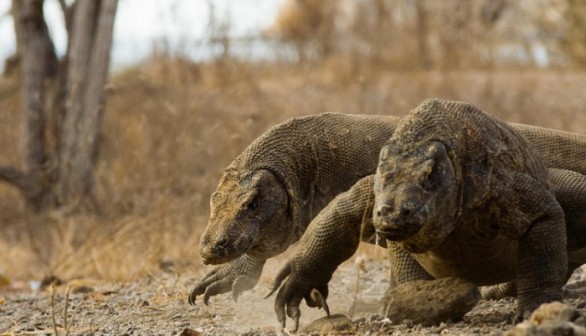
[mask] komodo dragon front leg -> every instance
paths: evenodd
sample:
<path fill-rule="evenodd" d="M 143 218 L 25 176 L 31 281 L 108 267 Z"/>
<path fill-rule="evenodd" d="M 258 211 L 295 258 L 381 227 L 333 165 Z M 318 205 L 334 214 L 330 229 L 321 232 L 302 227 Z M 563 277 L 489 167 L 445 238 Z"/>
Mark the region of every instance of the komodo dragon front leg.
<path fill-rule="evenodd" d="M 325 300 L 328 295 L 328 283 L 337 267 L 353 255 L 359 245 L 361 233 L 364 227 L 373 228 L 371 217 L 374 196 L 372 186 L 375 175 L 371 175 L 358 181 L 349 191 L 339 194 L 309 225 L 305 233 L 301 238 L 295 254 L 286 264 L 275 278 L 272 288 L 267 298 L 279 288 L 275 303 L 275 310 L 279 321 L 284 328 L 286 321 L 286 315 L 293 319 L 295 324 L 294 331 L 298 328 L 300 313 L 299 304 L 305 298 L 307 304 L 312 307 L 321 306 L 310 295 L 313 289 L 318 290 Z M 286 277 L 285 283 L 281 286 Z"/>
<path fill-rule="evenodd" d="M 279 289 L 275 305 L 275 310 L 280 323 L 285 326 L 286 315 L 294 319 L 295 326 L 297 326 L 300 314 L 299 304 L 303 298 L 307 299 L 313 288 L 321 288 L 323 297 L 327 297 L 327 284 L 336 268 L 356 251 L 358 244 L 356 238 L 361 232 L 372 231 L 374 227 L 370 216 L 374 202 L 372 187 L 374 175 L 362 179 L 349 191 L 340 195 L 330 203 L 310 225 L 301 240 L 295 254 L 289 260 L 274 281 L 270 294 Z M 555 194 L 565 214 L 569 256 L 568 275 L 577 267 L 586 262 L 580 255 L 572 256 L 572 252 L 586 247 L 586 176 L 572 171 L 557 169 L 548 169 Z M 409 254 L 395 243 L 388 244 L 391 261 L 391 284 L 394 285 L 417 279 L 433 279 Z M 505 295 L 516 295 L 516 288 L 513 282 L 488 287 L 483 296 L 487 298 L 501 297 Z M 310 299 L 307 305 L 316 306 Z"/>

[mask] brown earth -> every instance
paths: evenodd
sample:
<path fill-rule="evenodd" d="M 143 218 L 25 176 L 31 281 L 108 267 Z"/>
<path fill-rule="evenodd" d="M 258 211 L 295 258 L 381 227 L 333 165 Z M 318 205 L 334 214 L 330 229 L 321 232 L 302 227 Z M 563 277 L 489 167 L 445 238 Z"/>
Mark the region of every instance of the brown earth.
<path fill-rule="evenodd" d="M 275 335 L 281 332 L 272 308 L 274 298 L 264 299 L 272 275 L 278 266 L 278 262 L 272 261 L 268 265 L 259 285 L 241 296 L 238 302 L 233 302 L 228 294 L 212 298 L 209 307 L 202 304 L 191 306 L 187 303 L 187 294 L 193 282 L 205 274 L 203 269 L 198 272 L 177 273 L 172 264 L 167 263 L 157 272 L 133 281 L 114 282 L 79 280 L 33 292 L 24 284 L 11 284 L 0 291 L 0 335 L 49 335 L 58 332 L 63 336 L 68 328 L 69 335 Z M 383 296 L 387 286 L 387 261 L 369 258 L 365 252 L 361 252 L 336 272 L 330 286 L 329 306 L 333 314 L 341 313 L 349 316 L 353 323 L 352 329 L 329 334 L 356 335 L 499 335 L 513 327 L 509 321 L 515 312 L 516 302 L 512 298 L 495 301 L 480 301 L 461 321 L 455 322 L 450 321 L 433 326 L 425 327 L 407 320 L 397 324 L 381 317 L 380 310 L 375 310 L 376 301 Z M 302 305 L 301 329 L 313 320 L 323 317 L 325 313 Z M 586 297 L 566 300 L 571 307 L 583 308 L 586 304 Z M 572 281 L 582 277 L 578 275 Z"/>

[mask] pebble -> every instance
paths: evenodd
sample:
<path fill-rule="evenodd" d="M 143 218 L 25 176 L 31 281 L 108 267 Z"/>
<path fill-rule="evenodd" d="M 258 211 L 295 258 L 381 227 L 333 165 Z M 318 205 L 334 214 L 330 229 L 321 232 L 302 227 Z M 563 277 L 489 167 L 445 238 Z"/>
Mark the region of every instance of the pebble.
<path fill-rule="evenodd" d="M 389 290 L 385 296 L 386 307 L 385 308 L 385 315 L 395 323 L 400 323 L 405 320 L 409 320 L 413 323 L 428 326 L 436 325 L 446 321 L 458 321 L 477 304 L 480 298 L 480 293 L 478 287 L 468 282 L 458 278 L 444 278 L 436 280 L 420 280 L 407 282 L 400 285 Z"/>
<path fill-rule="evenodd" d="M 349 331 L 353 329 L 353 324 L 351 320 L 345 315 L 341 314 L 332 314 L 334 315 L 324 317 L 313 321 L 309 324 L 303 328 L 299 331 L 303 334 L 326 334 L 337 331 Z"/>
<path fill-rule="evenodd" d="M 518 324 L 506 332 L 504 336 L 530 336 L 553 335 L 563 335 L 586 336 L 586 317 L 584 313 L 561 302 L 553 302 L 544 304 L 534 311 L 528 320 Z"/>

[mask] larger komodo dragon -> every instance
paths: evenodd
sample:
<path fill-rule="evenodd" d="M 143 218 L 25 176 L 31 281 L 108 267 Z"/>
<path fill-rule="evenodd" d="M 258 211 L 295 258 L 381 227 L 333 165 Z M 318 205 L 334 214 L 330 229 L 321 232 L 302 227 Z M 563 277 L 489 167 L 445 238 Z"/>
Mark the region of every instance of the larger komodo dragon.
<path fill-rule="evenodd" d="M 542 302 L 561 298 L 561 286 L 566 275 L 566 242 L 563 213 L 548 188 L 545 168 L 530 149 L 525 140 L 504 124 L 466 104 L 432 100 L 426 102 L 402 122 L 394 136 L 382 151 L 378 173 L 379 205 L 375 214 L 379 232 L 387 238 L 402 241 L 401 246 L 391 241 L 393 283 L 398 284 L 411 280 L 454 275 L 463 277 L 482 285 L 512 280 L 519 269 L 520 312 L 529 312 Z M 329 204 L 309 226 L 296 251 L 276 278 L 271 293 L 288 277 L 278 293 L 275 308 L 279 321 L 285 325 L 285 311 L 298 325 L 300 301 L 305 297 L 309 305 L 320 306 L 308 296 L 315 288 L 326 298 L 328 293 L 327 284 L 338 265 L 353 254 L 359 242 L 361 225 L 365 210 L 372 209 L 373 197 L 373 177 L 369 176 L 356 183 L 349 191 L 341 194 Z M 571 250 L 586 246 L 585 204 L 586 200 L 586 176 L 572 171 L 550 168 L 549 173 L 556 195 L 565 208 L 568 231 L 572 232 L 567 247 Z M 561 164 L 562 168 L 572 167 L 583 173 L 585 168 L 577 166 L 583 148 L 575 147 L 575 153 L 567 152 L 565 158 L 573 163 Z M 552 154 L 539 142 L 536 147 L 551 167 Z M 427 270 L 420 266 L 402 246 L 420 254 L 414 254 Z M 571 135 L 578 145 L 585 146 L 585 138 L 579 135 Z M 529 139 L 530 127 L 517 127 L 520 132 Z M 514 257 L 519 242 L 519 266 Z M 549 148 L 562 138 L 555 136 Z M 426 127 L 428 122 L 438 128 Z"/>
<path fill-rule="evenodd" d="M 375 172 L 380 149 L 393 133 L 400 118 L 394 117 L 324 113 L 317 115 L 290 119 L 270 129 L 245 149 L 226 169 L 211 199 L 211 210 L 210 221 L 200 241 L 200 253 L 205 264 L 224 264 L 214 269 L 195 285 L 189 296 L 189 303 L 194 304 L 197 296 L 204 294 L 204 303 L 212 296 L 232 291 L 235 298 L 242 292 L 253 287 L 258 280 L 266 259 L 277 255 L 286 249 L 301 236 L 310 221 L 337 195 L 347 190 L 360 179 Z M 586 144 L 586 138 L 571 133 L 524 125 L 513 125 L 524 135 L 537 144 L 547 166 L 586 172 Z M 373 242 L 371 231 L 364 235 L 366 240 Z"/>

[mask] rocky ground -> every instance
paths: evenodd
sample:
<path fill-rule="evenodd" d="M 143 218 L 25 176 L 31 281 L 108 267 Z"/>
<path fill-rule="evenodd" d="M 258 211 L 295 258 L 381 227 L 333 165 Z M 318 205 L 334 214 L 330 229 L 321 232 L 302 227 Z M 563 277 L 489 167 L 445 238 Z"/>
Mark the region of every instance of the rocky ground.
<path fill-rule="evenodd" d="M 274 297 L 264 300 L 263 296 L 267 293 L 272 274 L 276 272 L 278 265 L 269 264 L 260 284 L 252 291 L 242 295 L 238 302 L 233 302 L 228 295 L 213 298 L 209 306 L 202 305 L 190 306 L 186 300 L 189 289 L 193 282 L 204 274 L 207 268 L 191 274 L 179 274 L 168 270 L 145 276 L 135 281 L 120 283 L 107 283 L 85 280 L 77 280 L 44 290 L 32 291 L 27 284 L 14 283 L 0 289 L 0 335 L 46 335 L 58 333 L 62 335 L 263 335 L 289 334 L 287 330 L 280 332 L 272 306 Z M 496 301 L 481 301 L 460 322 L 448 322 L 429 327 L 407 321 L 396 324 L 373 311 L 375 305 L 365 304 L 374 302 L 383 296 L 387 285 L 387 262 L 367 259 L 356 264 L 355 260 L 344 265 L 337 271 L 331 284 L 328 302 L 333 314 L 342 313 L 350 317 L 351 324 L 345 326 L 346 330 L 338 333 L 345 335 L 499 335 L 513 326 L 508 322 L 515 311 L 515 302 L 512 298 Z M 324 312 L 302 306 L 301 328 L 305 327 L 315 320 L 324 316 Z M 586 304 L 586 297 L 566 300 L 569 306 L 582 309 Z M 576 319 L 578 315 L 571 315 L 568 319 Z"/>

